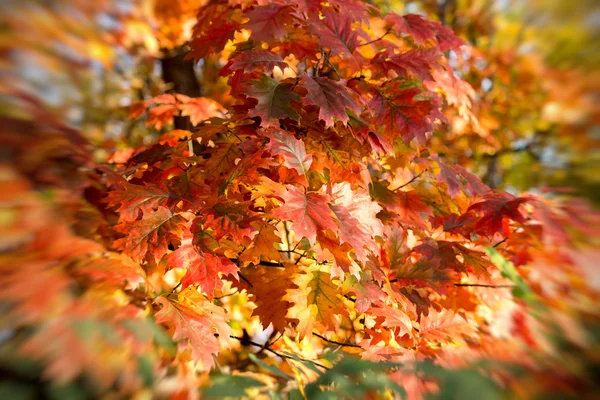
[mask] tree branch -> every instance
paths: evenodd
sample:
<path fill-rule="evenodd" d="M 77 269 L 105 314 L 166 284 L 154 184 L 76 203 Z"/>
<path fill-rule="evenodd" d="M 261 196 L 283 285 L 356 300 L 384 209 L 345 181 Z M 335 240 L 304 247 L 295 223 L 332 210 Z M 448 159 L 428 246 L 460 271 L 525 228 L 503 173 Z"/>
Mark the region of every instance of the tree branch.
<path fill-rule="evenodd" d="M 427 171 L 427 169 L 424 169 L 423 171 L 416 175 L 410 180 L 406 183 L 397 188 L 399 189 L 404 188 L 406 186 L 410 184 L 420 177 L 421 175 Z"/>
<path fill-rule="evenodd" d="M 392 31 L 392 30 L 391 26 L 382 36 L 376 39 L 360 44 L 356 47 L 359 47 L 371 44 L 381 40 Z"/>
<path fill-rule="evenodd" d="M 497 285 L 485 284 L 465 283 L 454 283 L 453 285 L 457 287 L 481 287 L 497 289 L 506 288 L 514 288 L 514 285 Z"/>
<path fill-rule="evenodd" d="M 229 337 L 260 348 L 270 352 L 278 357 L 293 360 L 296 358 L 277 352 L 279 351 L 274 350 L 268 346 L 268 343 L 260 344 L 250 340 L 247 340 L 244 338 L 232 335 Z M 307 359 L 297 356 L 300 360 L 311 363 L 315 365 L 324 369 L 329 369 L 329 368 L 315 361 Z"/>
<path fill-rule="evenodd" d="M 349 347 L 358 348 L 362 349 L 362 347 L 358 345 L 349 343 L 344 343 L 328 339 L 318 334 L 313 332 L 313 336 L 314 335 L 326 342 L 333 344 L 340 345 L 340 346 Z"/>

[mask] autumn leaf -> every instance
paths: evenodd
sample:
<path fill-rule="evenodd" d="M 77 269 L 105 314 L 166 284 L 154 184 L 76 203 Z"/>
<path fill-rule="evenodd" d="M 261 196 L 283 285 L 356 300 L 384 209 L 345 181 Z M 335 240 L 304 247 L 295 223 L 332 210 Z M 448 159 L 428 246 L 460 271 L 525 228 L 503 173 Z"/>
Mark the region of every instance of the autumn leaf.
<path fill-rule="evenodd" d="M 273 126 L 278 127 L 279 123 L 278 120 L 282 118 L 298 119 L 299 115 L 291 103 L 301 101 L 300 96 L 292 91 L 293 87 L 292 83 L 285 81 L 278 81 L 263 74 L 258 80 L 252 80 L 247 83 L 245 87 L 245 94 L 249 97 L 257 99 L 258 103 L 253 109 L 249 110 L 249 116 L 254 117 L 260 117 L 262 121 L 261 126 L 266 127 Z"/>
<path fill-rule="evenodd" d="M 303 141 L 296 139 L 291 135 L 274 128 L 269 128 L 271 129 L 264 130 L 263 134 L 270 139 L 269 146 L 272 155 L 280 155 L 283 159 L 283 164 L 288 168 L 294 169 L 301 175 L 306 175 L 312 163 L 312 156 L 306 154 L 305 147 Z"/>
<path fill-rule="evenodd" d="M 443 120 L 444 118 L 438 111 L 438 99 L 430 94 L 424 94 L 420 89 L 412 87 L 406 87 L 404 81 L 394 80 L 379 88 L 374 88 L 372 100 L 368 104 L 373 113 L 376 123 L 384 127 L 383 133 L 389 138 L 393 139 L 400 134 L 406 144 L 415 138 L 424 146 L 427 142 L 427 134 L 433 131 L 433 125 L 436 120 Z"/>
<path fill-rule="evenodd" d="M 283 71 L 288 65 L 279 55 L 270 51 L 257 49 L 238 52 L 235 54 L 221 70 L 219 75 L 226 76 L 238 70 L 243 73 L 247 73 L 257 71 L 261 71 L 267 73 L 272 73 L 274 68 L 278 67 Z"/>
<path fill-rule="evenodd" d="M 265 330 L 271 323 L 276 331 L 283 332 L 290 321 L 286 316 L 293 304 L 284 299 L 288 290 L 296 289 L 297 287 L 293 280 L 298 268 L 293 264 L 286 264 L 279 268 L 267 267 L 258 265 L 244 268 L 242 273 L 247 280 L 241 280 L 235 284 L 237 288 L 244 289 L 252 296 L 251 299 L 257 306 L 253 311 L 253 315 L 258 316 Z M 253 283 L 251 287 L 247 282 Z"/>
<path fill-rule="evenodd" d="M 386 74 L 391 70 L 399 77 L 409 77 L 412 75 L 422 80 L 433 80 L 432 72 L 441 56 L 439 50 L 435 48 L 427 49 L 412 49 L 402 53 L 396 54 L 390 51 L 380 52 L 372 59 L 369 65 L 375 73 L 382 71 Z"/>
<path fill-rule="evenodd" d="M 470 323 L 461 317 L 449 310 L 443 310 L 439 311 L 431 310 L 428 315 L 421 315 L 419 323 L 419 336 L 427 342 L 440 343 L 446 343 L 449 341 L 463 341 L 462 336 L 473 336 L 477 334 Z"/>
<path fill-rule="evenodd" d="M 296 18 L 294 14 L 294 7 L 289 5 L 271 4 L 256 6 L 253 10 L 245 15 L 250 19 L 243 27 L 251 30 L 253 40 L 270 43 L 275 40 L 282 40 L 286 34 L 286 30 L 285 26 L 293 23 Z"/>
<path fill-rule="evenodd" d="M 379 307 L 374 307 L 369 309 L 366 313 L 377 317 L 383 317 L 381 325 L 387 327 L 397 328 L 399 336 L 407 335 L 412 337 L 412 322 L 408 315 L 403 311 L 396 308 L 388 307 L 383 308 Z"/>
<path fill-rule="evenodd" d="M 453 33 L 449 28 L 442 25 L 438 22 L 430 21 L 422 16 L 414 14 L 409 14 L 402 16 L 392 12 L 385 17 L 385 20 L 390 23 L 392 28 L 399 34 L 410 34 L 417 44 L 424 44 L 428 40 L 434 40 L 442 51 L 452 50 L 456 50 L 465 43 Z"/>
<path fill-rule="evenodd" d="M 350 59 L 353 63 L 353 67 L 359 69 L 362 64 L 361 57 L 353 53 L 360 43 L 358 38 L 366 36 L 362 29 L 353 29 L 351 17 L 343 13 L 339 14 L 334 11 L 330 8 L 326 8 L 322 10 L 323 19 L 318 19 L 314 20 L 308 26 L 308 31 L 313 34 L 319 37 L 318 44 L 322 47 L 330 50 L 332 56 L 339 55 L 346 59 Z"/>
<path fill-rule="evenodd" d="M 207 251 L 198 250 L 193 244 L 185 244 L 175 251 L 169 254 L 166 259 L 169 266 L 179 268 L 184 268 L 187 270 L 185 275 L 181 280 L 182 288 L 186 288 L 191 285 L 198 283 L 203 292 L 205 292 L 209 298 L 213 297 L 214 290 L 222 287 L 223 283 L 219 274 L 230 274 L 237 278 L 238 267 L 226 257 L 213 254 Z"/>
<path fill-rule="evenodd" d="M 285 204 L 275 210 L 272 215 L 275 218 L 279 218 L 283 220 L 291 221 L 293 230 L 301 237 L 306 237 L 311 243 L 315 243 L 317 232 L 329 229 L 335 232 L 338 230 L 337 219 L 333 211 L 329 208 L 327 195 L 315 192 L 311 192 L 305 193 L 300 189 L 292 185 L 286 185 L 287 190 L 282 196 Z"/>
<path fill-rule="evenodd" d="M 335 81 L 325 77 L 312 77 L 306 76 L 301 80 L 308 93 L 304 100 L 306 104 L 319 106 L 319 118 L 325 121 L 326 127 L 334 126 L 334 118 L 346 124 L 349 118 L 346 112 L 346 109 L 353 111 L 357 116 L 361 111 L 360 105 L 343 81 Z"/>
<path fill-rule="evenodd" d="M 122 220 L 129 221 L 136 220 L 140 214 L 146 214 L 154 212 L 157 208 L 165 203 L 171 196 L 168 190 L 160 186 L 147 183 L 143 185 L 135 185 L 122 181 L 117 189 L 110 191 L 106 199 L 109 206 L 116 207 L 118 206 L 117 210 L 120 214 Z"/>
<path fill-rule="evenodd" d="M 207 5 L 203 8 L 203 12 L 194 27 L 194 31 L 190 44 L 191 51 L 185 58 L 193 58 L 199 60 L 223 50 L 228 41 L 233 39 L 235 32 L 240 29 L 240 24 L 241 14 L 240 10 L 222 6 L 221 4 L 215 3 Z"/>
<path fill-rule="evenodd" d="M 303 336 L 310 335 L 314 327 L 328 330 L 332 329 L 335 330 L 339 324 L 336 318 L 336 314 L 344 313 L 343 307 L 338 296 L 338 288 L 330 279 L 329 273 L 322 271 L 312 269 L 297 282 L 299 289 L 292 289 L 284 299 L 295 304 L 288 312 L 288 316 L 299 320 L 296 330 Z"/>
<path fill-rule="evenodd" d="M 181 215 L 173 212 L 169 209 L 160 205 L 156 211 L 144 215 L 141 219 L 133 221 L 123 222 L 115 227 L 116 231 L 125 234 L 124 238 L 115 240 L 114 244 L 115 248 L 122 250 L 136 261 L 142 261 L 148 253 L 152 255 L 157 263 L 167 252 L 169 243 L 171 239 L 180 239 L 183 235 L 186 219 Z"/>
<path fill-rule="evenodd" d="M 475 230 L 483 235 L 490 237 L 497 232 L 503 232 L 503 219 L 510 219 L 523 224 L 526 220 L 519 210 L 520 205 L 528 200 L 523 197 L 518 198 L 508 193 L 502 192 L 491 192 L 484 197 L 484 201 L 471 205 L 468 210 L 470 212 L 475 212 L 481 215 L 475 226 Z"/>
<path fill-rule="evenodd" d="M 168 325 L 175 341 L 180 343 L 180 351 L 191 350 L 192 359 L 196 362 L 201 362 L 204 369 L 210 369 L 215 363 L 213 357 L 221 351 L 221 338 L 228 338 L 232 331 L 227 324 L 228 318 L 224 309 L 214 305 L 206 300 L 202 301 L 200 297 L 196 297 L 197 302 L 187 301 L 186 303 L 160 296 L 154 301 L 162 307 L 155 315 L 156 322 Z M 180 293 L 180 297 L 185 295 Z"/>
<path fill-rule="evenodd" d="M 256 229 L 256 233 L 251 241 L 251 243 L 240 255 L 238 260 L 242 261 L 255 263 L 259 263 L 261 259 L 278 262 L 282 259 L 279 252 L 275 247 L 276 244 L 280 244 L 281 240 L 277 234 L 275 227 L 267 223 L 256 221 L 251 223 L 252 227 Z"/>
<path fill-rule="evenodd" d="M 204 98 L 191 98 L 178 106 L 181 111 L 181 115 L 190 117 L 191 124 L 195 126 L 204 121 L 210 118 L 224 114 L 225 110 L 221 105 L 212 99 Z"/>

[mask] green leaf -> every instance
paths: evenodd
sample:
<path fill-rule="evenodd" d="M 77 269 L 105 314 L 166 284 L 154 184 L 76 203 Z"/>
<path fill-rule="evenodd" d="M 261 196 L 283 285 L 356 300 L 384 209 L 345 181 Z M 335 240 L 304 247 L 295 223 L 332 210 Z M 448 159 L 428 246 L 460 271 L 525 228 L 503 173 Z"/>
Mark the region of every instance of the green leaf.
<path fill-rule="evenodd" d="M 486 249 L 487 254 L 493 263 L 495 265 L 501 270 L 502 276 L 514 283 L 515 285 L 512 292 L 515 297 L 520 298 L 528 302 L 533 301 L 533 293 L 525 281 L 511 262 L 507 260 L 492 247 L 488 246 Z"/>
<path fill-rule="evenodd" d="M 211 377 L 212 384 L 210 387 L 203 391 L 203 396 L 208 397 L 222 398 L 225 397 L 243 397 L 247 395 L 245 390 L 252 388 L 261 387 L 265 386 L 264 383 L 250 377 L 235 375 L 217 375 Z"/>
<path fill-rule="evenodd" d="M 261 360 L 253 354 L 249 354 L 249 358 L 256 364 L 262 368 L 268 371 L 272 374 L 281 377 L 285 379 L 291 379 L 293 378 L 283 372 L 278 368 L 274 366 L 266 364 L 265 362 Z"/>

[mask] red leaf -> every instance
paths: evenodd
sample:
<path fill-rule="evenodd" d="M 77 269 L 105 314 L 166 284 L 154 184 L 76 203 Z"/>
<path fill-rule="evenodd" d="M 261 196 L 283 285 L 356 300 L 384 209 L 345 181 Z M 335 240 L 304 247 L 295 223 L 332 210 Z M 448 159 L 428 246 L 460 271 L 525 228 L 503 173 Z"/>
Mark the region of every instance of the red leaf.
<path fill-rule="evenodd" d="M 119 188 L 110 191 L 106 199 L 108 205 L 114 207 L 118 206 L 117 210 L 120 215 L 119 219 L 123 221 L 132 221 L 137 219 L 140 213 L 147 214 L 152 212 L 169 199 L 170 193 L 166 189 L 159 186 L 147 183 L 143 185 L 134 185 L 124 181 L 119 184 Z"/>
<path fill-rule="evenodd" d="M 295 139 L 291 134 L 272 128 L 270 129 L 264 130 L 264 135 L 270 139 L 269 147 L 271 154 L 275 156 L 280 155 L 283 159 L 283 165 L 290 169 L 294 169 L 301 175 L 305 175 L 308 171 L 312 163 L 312 155 L 306 155 L 305 148 L 303 141 Z"/>
<path fill-rule="evenodd" d="M 257 49 L 236 53 L 221 70 L 219 74 L 221 76 L 227 76 L 234 72 L 239 70 L 243 73 L 253 72 L 258 70 L 267 73 L 271 73 L 275 67 L 279 67 L 283 71 L 288 65 L 279 55 L 269 51 Z"/>
<path fill-rule="evenodd" d="M 410 73 L 422 80 L 433 80 L 431 71 L 435 66 L 436 62 L 440 59 L 441 53 L 435 48 L 427 49 L 413 49 L 403 53 L 398 54 L 388 51 L 378 53 L 370 62 L 371 69 L 376 73 L 381 70 L 387 74 L 390 71 L 394 71 L 398 77 L 408 77 Z"/>
<path fill-rule="evenodd" d="M 427 142 L 427 134 L 433 130 L 433 122 L 437 119 L 444 119 L 438 110 L 439 99 L 428 93 L 424 93 L 418 88 L 408 88 L 400 81 L 392 81 L 379 88 L 375 88 L 369 106 L 372 110 L 377 124 L 383 126 L 384 132 L 391 140 L 400 134 L 406 144 L 415 138 L 423 145 Z"/>
<path fill-rule="evenodd" d="M 205 292 L 209 298 L 212 298 L 215 288 L 221 288 L 223 283 L 218 273 L 230 274 L 237 278 L 237 273 L 238 269 L 236 265 L 224 256 L 220 256 L 207 252 L 199 251 L 196 247 L 191 244 L 185 244 L 178 249 L 167 256 L 167 264 L 172 267 L 186 268 L 187 272 L 181 281 L 182 288 L 186 288 L 194 283 L 198 283 L 203 292 Z"/>
<path fill-rule="evenodd" d="M 292 228 L 300 237 L 305 236 L 311 243 L 315 243 L 317 232 L 329 229 L 335 232 L 338 230 L 337 219 L 335 215 L 328 205 L 328 197 L 320 193 L 313 192 L 305 193 L 300 189 L 291 185 L 286 185 L 287 191 L 281 196 L 286 204 L 276 209 L 273 213 L 273 217 L 278 218 L 292 222 Z"/>
<path fill-rule="evenodd" d="M 303 84 L 308 93 L 304 100 L 306 104 L 319 106 L 319 118 L 325 121 L 326 127 L 334 126 L 334 117 L 346 125 L 349 118 L 346 112 L 346 108 L 358 115 L 362 109 L 343 80 L 339 82 L 323 77 L 318 77 L 314 78 L 306 76 L 303 79 Z"/>
<path fill-rule="evenodd" d="M 434 40 L 442 51 L 451 50 L 456 50 L 465 43 L 464 41 L 456 36 L 450 29 L 442 25 L 438 22 L 430 21 L 419 15 L 413 14 L 409 14 L 402 16 L 392 12 L 385 17 L 385 20 L 391 23 L 394 30 L 399 34 L 405 33 L 411 35 L 417 44 L 422 45 L 428 40 Z"/>
<path fill-rule="evenodd" d="M 301 97 L 292 91 L 293 84 L 284 81 L 280 82 L 263 74 L 259 80 L 251 80 L 245 86 L 245 94 L 249 97 L 257 99 L 259 103 L 247 113 L 251 117 L 259 117 L 262 119 L 261 126 L 265 127 L 274 126 L 279 127 L 279 118 L 290 118 L 298 121 L 299 115 L 290 102 L 300 101 Z"/>
<path fill-rule="evenodd" d="M 190 44 L 191 51 L 186 57 L 186 59 L 193 58 L 197 60 L 205 58 L 210 55 L 217 53 L 223 50 L 228 41 L 233 39 L 235 31 L 240 30 L 240 21 L 242 14 L 240 9 L 231 8 L 223 4 L 213 3 L 202 8 L 202 12 L 199 13 L 199 18 L 193 30 L 193 35 Z"/>
<path fill-rule="evenodd" d="M 506 192 L 492 192 L 484 197 L 485 201 L 474 204 L 469 207 L 468 212 L 472 211 L 483 214 L 479 219 L 475 225 L 475 229 L 477 233 L 490 237 L 496 233 L 503 231 L 503 222 L 504 218 L 513 220 L 517 222 L 524 223 L 525 219 L 519 210 L 520 205 L 527 201 L 527 198 L 518 198 Z"/>
<path fill-rule="evenodd" d="M 250 19 L 243 27 L 252 30 L 252 39 L 259 41 L 270 43 L 274 40 L 282 40 L 286 34 L 285 26 L 292 24 L 295 18 L 294 13 L 294 7 L 289 5 L 270 4 L 258 6 L 245 15 Z"/>
<path fill-rule="evenodd" d="M 184 103 L 179 105 L 182 116 L 189 116 L 191 123 L 195 126 L 203 121 L 223 114 L 225 110 L 219 103 L 211 99 L 205 98 L 189 98 Z"/>
<path fill-rule="evenodd" d="M 341 15 L 329 8 L 325 8 L 322 12 L 324 19 L 318 19 L 312 20 L 308 27 L 309 32 L 319 37 L 318 44 L 322 47 L 331 50 L 331 55 L 336 56 L 341 54 L 343 59 L 351 59 L 354 63 L 356 68 L 361 68 L 362 62 L 360 58 L 355 57 L 354 52 L 360 43 L 358 38 L 367 36 L 362 29 L 353 29 L 352 26 L 353 19 L 347 15 Z"/>
<path fill-rule="evenodd" d="M 115 240 L 114 245 L 116 248 L 120 249 L 137 261 L 143 260 L 148 253 L 152 254 L 156 262 L 160 261 L 163 256 L 167 253 L 169 243 L 171 239 L 181 239 L 186 221 L 181 215 L 174 213 L 166 207 L 159 206 L 156 211 L 144 215 L 142 219 L 130 222 L 123 222 L 115 227 L 116 231 L 126 234 L 125 238 Z"/>
<path fill-rule="evenodd" d="M 172 330 L 173 339 L 180 342 L 187 341 L 186 345 L 180 346 L 180 351 L 191 349 L 192 358 L 197 362 L 201 361 L 204 368 L 209 370 L 214 364 L 213 356 L 217 354 L 221 349 L 219 337 L 228 338 L 232 332 L 228 325 L 225 310 L 206 301 L 187 304 L 164 297 L 158 297 L 155 302 L 162 306 L 161 310 L 155 314 L 156 322 L 168 324 Z"/>

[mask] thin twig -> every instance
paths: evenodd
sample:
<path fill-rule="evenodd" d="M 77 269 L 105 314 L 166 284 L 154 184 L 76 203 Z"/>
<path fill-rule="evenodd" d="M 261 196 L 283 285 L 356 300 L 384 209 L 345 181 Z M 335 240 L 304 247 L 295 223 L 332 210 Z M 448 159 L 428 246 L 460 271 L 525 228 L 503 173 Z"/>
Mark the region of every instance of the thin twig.
<path fill-rule="evenodd" d="M 238 289 L 236 288 L 233 292 L 217 297 L 214 298 L 214 300 L 217 300 L 234 295 L 234 294 L 238 293 Z"/>
<path fill-rule="evenodd" d="M 331 67 L 332 69 L 340 80 L 342 79 L 341 76 L 334 65 L 330 60 L 329 58 L 329 54 L 326 54 L 325 57 L 326 60 Z"/>
<path fill-rule="evenodd" d="M 272 349 L 268 346 L 262 345 L 250 340 L 246 340 L 243 338 L 232 335 L 229 337 L 240 341 L 244 340 L 244 342 L 249 344 L 260 348 L 270 352 L 281 358 L 289 359 L 296 361 L 295 358 L 278 352 Z M 307 359 L 297 356 L 298 359 L 302 361 L 309 362 L 315 365 L 324 369 L 329 369 L 329 368 L 315 361 Z"/>
<path fill-rule="evenodd" d="M 452 284 L 456 287 L 479 287 L 492 288 L 494 289 L 499 288 L 497 289 L 504 288 L 512 288 L 515 286 L 513 285 L 496 285 L 486 284 L 466 283 L 454 283 Z M 388 281 L 391 283 L 398 282 L 398 278 Z"/>
<path fill-rule="evenodd" d="M 313 332 L 313 336 L 314 335 L 326 342 L 333 344 L 340 345 L 340 346 L 349 347 L 358 348 L 362 349 L 362 347 L 358 345 L 349 343 L 345 343 L 332 340 L 326 338 L 318 334 Z"/>
<path fill-rule="evenodd" d="M 371 44 L 380 40 L 381 40 L 392 31 L 392 30 L 391 26 L 382 36 L 376 39 L 358 45 L 357 47 L 359 47 Z"/>
<path fill-rule="evenodd" d="M 427 171 L 427 169 L 422 170 L 420 173 L 416 175 L 410 180 L 406 183 L 397 188 L 399 189 L 404 188 L 406 186 L 410 184 L 420 177 L 421 175 Z"/>
<path fill-rule="evenodd" d="M 238 271 L 238 274 L 242 280 L 246 282 L 250 287 L 253 287 L 252 283 L 240 273 Z"/>
<path fill-rule="evenodd" d="M 481 287 L 497 289 L 502 288 L 514 288 L 514 285 L 497 285 L 485 284 L 457 283 L 452 284 L 457 287 Z"/>
<path fill-rule="evenodd" d="M 182 282 L 180 282 L 171 290 L 170 294 L 173 294 L 182 284 Z"/>
<path fill-rule="evenodd" d="M 507 237 L 500 241 L 494 245 L 492 246 L 495 248 L 502 244 L 508 240 L 508 235 Z"/>

